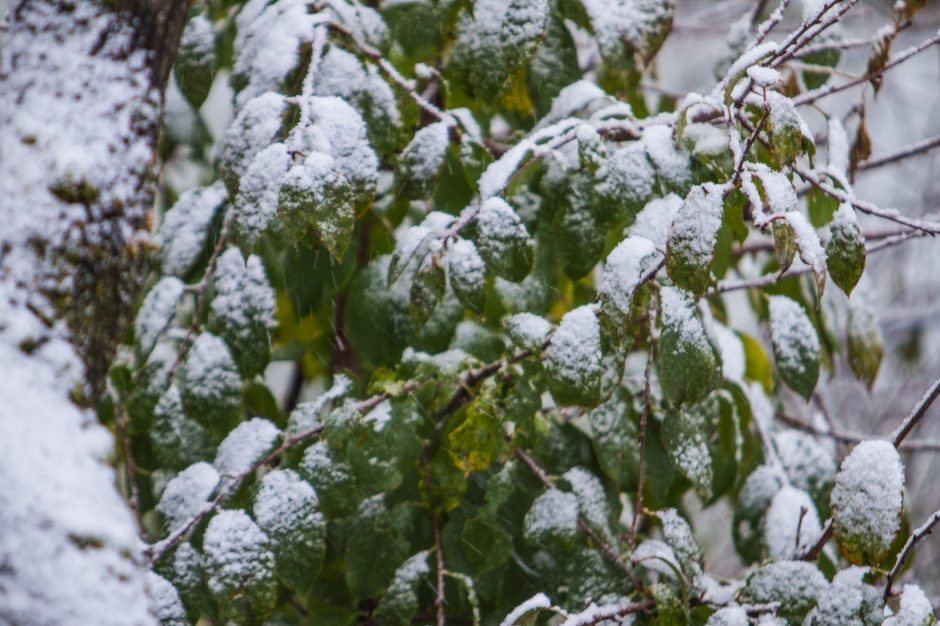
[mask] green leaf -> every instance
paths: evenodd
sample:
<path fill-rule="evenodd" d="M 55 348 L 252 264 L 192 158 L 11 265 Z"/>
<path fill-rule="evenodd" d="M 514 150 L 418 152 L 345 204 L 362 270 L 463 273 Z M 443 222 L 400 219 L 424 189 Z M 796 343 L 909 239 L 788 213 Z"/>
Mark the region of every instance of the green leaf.
<path fill-rule="evenodd" d="M 426 126 L 417 131 L 412 140 L 404 149 L 399 157 L 397 179 L 403 193 L 409 198 L 417 198 L 429 192 L 435 184 L 445 162 L 450 140 L 450 128 L 447 122 L 441 121 Z"/>
<path fill-rule="evenodd" d="M 185 287 L 184 283 L 177 278 L 170 276 L 161 279 L 150 290 L 144 298 L 137 313 L 134 325 L 136 339 L 141 354 L 148 354 L 156 342 L 164 333 L 175 317 L 178 305 L 184 295 Z"/>
<path fill-rule="evenodd" d="M 690 480 L 701 498 L 707 501 L 712 497 L 714 486 L 713 461 L 705 428 L 709 420 L 703 413 L 718 407 L 712 402 L 705 402 L 698 405 L 677 410 L 668 411 L 664 417 L 661 434 L 663 445 L 673 463 L 685 477 Z"/>
<path fill-rule="evenodd" d="M 414 555 L 404 562 L 395 572 L 391 582 L 377 609 L 377 614 L 384 624 L 408 625 L 419 610 L 419 603 L 418 590 L 423 578 L 427 577 L 430 573 L 428 562 L 429 552 L 425 550 Z"/>
<path fill-rule="evenodd" d="M 346 547 L 346 564 L 345 579 L 350 591 L 355 598 L 366 598 L 380 595 L 388 586 L 408 551 L 407 542 L 399 534 L 393 524 L 392 516 L 383 501 L 383 497 L 379 495 L 364 501 L 359 511 Z"/>
<path fill-rule="evenodd" d="M 762 343 L 752 336 L 744 334 L 738 334 L 744 347 L 745 355 L 745 375 L 748 379 L 760 383 L 765 393 L 771 393 L 774 387 L 772 362 L 766 352 Z"/>
<path fill-rule="evenodd" d="M 192 624 L 199 620 L 200 615 L 209 614 L 213 611 L 211 596 L 206 582 L 202 556 L 189 542 L 185 541 L 169 551 L 154 565 L 155 571 L 161 575 L 172 584 L 179 594 L 185 608 L 188 619 Z"/>
<path fill-rule="evenodd" d="M 614 394 L 611 398 L 588 413 L 588 419 L 592 435 L 592 445 L 600 468 L 619 490 L 635 485 L 639 470 L 639 447 L 637 441 L 638 429 L 632 418 L 633 409 L 629 402 L 629 395 L 624 392 Z"/>
<path fill-rule="evenodd" d="M 534 102 L 539 115 L 543 115 L 549 111 L 553 100 L 563 88 L 581 79 L 581 72 L 578 63 L 576 46 L 560 14 L 553 8 L 547 22 L 543 40 L 529 62 L 527 75 L 529 94 Z"/>
<path fill-rule="evenodd" d="M 493 402 L 493 383 L 491 378 L 484 383 L 484 388 L 470 404 L 467 409 L 464 421 L 448 435 L 449 452 L 455 466 L 466 473 L 483 470 L 489 467 L 504 450 L 503 425 L 499 416 L 500 412 Z"/>
<path fill-rule="evenodd" d="M 202 14 L 193 17 L 188 21 L 181 37 L 174 68 L 176 82 L 184 96 L 194 109 L 198 109 L 206 99 L 212 86 L 217 63 L 215 35 L 211 21 Z"/>
<path fill-rule="evenodd" d="M 829 194 L 813 186 L 809 191 L 807 195 L 807 206 L 810 223 L 815 227 L 819 228 L 829 223 L 839 206 L 839 201 Z"/>
<path fill-rule="evenodd" d="M 242 381 L 228 347 L 221 338 L 204 331 L 195 340 L 189 350 L 181 369 L 182 400 L 186 413 L 213 433 L 222 434 L 231 429 L 241 416 L 242 402 L 241 385 Z"/>
<path fill-rule="evenodd" d="M 578 530 L 578 517 L 579 511 L 578 500 L 575 494 L 564 492 L 558 489 L 548 489 L 534 501 L 525 517 L 523 535 L 526 541 L 535 546 L 552 545 L 570 549 L 576 541 Z"/>
<path fill-rule="evenodd" d="M 777 561 L 760 567 L 747 578 L 743 594 L 745 601 L 757 603 L 778 603 L 777 615 L 787 620 L 787 624 L 794 626 L 801 624 L 804 616 L 815 606 L 817 596 L 827 585 L 827 581 L 815 565 L 804 561 Z"/>
<path fill-rule="evenodd" d="M 330 518 L 340 518 L 349 516 L 355 512 L 361 498 L 356 480 L 349 465 L 338 458 L 338 454 L 332 450 L 325 441 L 318 441 L 307 449 L 297 470 L 316 490 L 320 509 Z"/>
<path fill-rule="evenodd" d="M 262 372 L 270 360 L 271 348 L 271 333 L 275 326 L 276 305 L 275 294 L 269 283 L 260 258 L 254 255 L 249 256 L 246 263 L 238 248 L 230 248 L 218 258 L 213 284 L 214 293 L 210 307 L 210 327 L 227 342 L 245 377 L 250 378 Z"/>
<path fill-rule="evenodd" d="M 318 510 L 318 499 L 314 488 L 293 471 L 276 469 L 271 471 L 262 478 L 254 500 L 253 511 L 255 519 L 270 541 L 270 547 L 275 557 L 275 570 L 279 578 L 295 592 L 304 593 L 311 587 L 320 567 L 325 551 L 326 521 Z"/>
<path fill-rule="evenodd" d="M 792 226 L 785 220 L 775 220 L 772 224 L 772 231 L 775 251 L 780 273 L 786 272 L 791 266 L 796 254 L 797 250 L 796 234 Z"/>
<path fill-rule="evenodd" d="M 496 515 L 486 515 L 482 513 L 467 520 L 460 535 L 460 542 L 466 556 L 476 569 L 476 576 L 482 576 L 501 567 L 510 559 L 513 546 L 512 536 L 501 525 Z"/>
<path fill-rule="evenodd" d="M 593 189 L 593 205 L 601 218 L 608 222 L 629 224 L 633 222 L 637 214 L 651 198 L 656 180 L 656 172 L 647 155 L 643 141 L 635 141 L 626 144 L 611 155 L 595 173 Z"/>
<path fill-rule="evenodd" d="M 443 300 L 446 289 L 446 275 L 440 255 L 429 251 L 421 261 L 412 278 L 410 292 L 411 312 L 417 327 L 421 327 L 428 319 L 437 305 Z"/>
<path fill-rule="evenodd" d="M 770 333 L 777 370 L 785 383 L 807 400 L 811 396 L 819 376 L 820 349 L 819 338 L 810 319 L 800 304 L 785 296 L 769 296 Z"/>
<path fill-rule="evenodd" d="M 687 626 L 689 622 L 689 615 L 688 608 L 682 597 L 670 586 L 664 583 L 657 583 L 650 586 L 649 591 L 655 602 L 659 625 L 664 626 Z"/>
<path fill-rule="evenodd" d="M 836 573 L 831 583 L 818 597 L 814 626 L 841 626 L 847 622 L 863 626 L 881 626 L 884 619 L 884 604 L 881 593 L 873 586 L 864 582 L 864 578 L 869 572 L 866 568 L 850 567 Z"/>
<path fill-rule="evenodd" d="M 545 352 L 545 366 L 548 379 L 548 389 L 555 401 L 561 405 L 574 405 L 593 406 L 599 401 L 601 381 L 603 370 L 601 347 L 600 325 L 593 307 L 585 305 L 572 310 L 564 315 L 551 338 L 551 342 Z"/>
<path fill-rule="evenodd" d="M 598 289 L 602 315 L 605 322 L 605 327 L 619 342 L 622 349 L 629 349 L 635 330 L 632 323 L 636 314 L 634 310 L 636 294 L 642 282 L 661 259 L 661 254 L 657 251 L 653 242 L 643 237 L 627 237 L 616 246 L 607 257 L 601 276 L 601 281 Z"/>
<path fill-rule="evenodd" d="M 480 210 L 477 220 L 477 227 L 479 232 L 478 247 L 480 253 L 490 271 L 499 276 L 513 282 L 520 282 L 528 275 L 532 268 L 534 257 L 534 246 L 520 218 L 504 200 L 494 197 L 485 201 Z"/>
<path fill-rule="evenodd" d="M 211 436 L 205 428 L 186 414 L 183 407 L 181 391 L 178 385 L 174 383 L 170 386 L 157 403 L 154 409 L 153 422 L 149 432 L 155 455 L 161 466 L 172 469 L 183 469 L 199 461 L 211 459 L 216 451 Z"/>
<path fill-rule="evenodd" d="M 503 15 L 500 36 L 508 64 L 512 71 L 528 61 L 537 49 L 542 39 L 549 16 L 549 0 L 510 0 Z"/>
<path fill-rule="evenodd" d="M 904 473 L 898 452 L 888 441 L 862 441 L 843 461 L 837 476 L 831 497 L 831 503 L 834 535 L 843 554 L 853 563 L 860 564 L 877 565 L 889 551 L 901 527 L 901 517 L 903 506 Z"/>
<path fill-rule="evenodd" d="M 208 587 L 223 617 L 244 625 L 261 625 L 269 619 L 273 612 L 277 597 L 277 585 L 275 577 L 275 560 L 268 538 L 243 510 L 225 510 L 216 514 L 208 524 L 203 541 L 204 561 Z"/>
<path fill-rule="evenodd" d="M 858 282 L 864 270 L 866 258 L 865 247 L 865 241 L 858 224 L 854 209 L 848 204 L 842 204 L 836 212 L 830 226 L 831 236 L 826 248 L 828 269 L 833 281 L 849 296 Z"/>
<path fill-rule="evenodd" d="M 777 92 L 770 91 L 766 94 L 770 111 L 770 126 L 772 150 L 779 163 L 782 165 L 791 163 L 800 154 L 804 151 L 803 122 L 792 100 Z"/>
<path fill-rule="evenodd" d="M 571 198 L 561 217 L 558 227 L 558 250 L 563 271 L 573 280 L 577 280 L 589 274 L 600 259 L 603 253 L 607 230 L 604 224 L 596 217 L 589 204 Z M 588 183 L 590 179 L 582 175 Z"/>
<path fill-rule="evenodd" d="M 310 232 L 314 233 L 324 247 L 337 259 L 341 259 L 350 243 L 355 224 L 355 210 L 352 191 L 348 181 L 338 169 L 336 161 L 329 155 L 322 152 L 311 152 L 304 158 L 302 163 L 293 165 L 284 176 L 279 190 L 278 215 L 289 238 L 296 244 L 307 241 Z"/>
<path fill-rule="evenodd" d="M 872 301 L 873 296 L 868 288 L 858 289 L 849 299 L 849 310 L 847 326 L 847 344 L 849 364 L 856 378 L 865 383 L 870 390 L 873 386 L 879 370 L 885 348 L 883 338 L 874 305 Z"/>
<path fill-rule="evenodd" d="M 706 396 L 720 382 L 720 363 L 718 353 L 707 338 L 704 327 L 696 311 L 694 298 L 687 292 L 671 287 L 663 287 L 660 292 L 660 312 L 661 332 L 656 346 L 657 368 L 664 397 L 675 407 L 696 402 Z"/>
<path fill-rule="evenodd" d="M 719 230 L 722 224 L 723 210 L 722 190 L 711 183 L 694 187 L 685 200 L 670 228 L 667 245 L 666 266 L 669 276 L 676 285 L 699 295 L 704 293 L 710 283 L 710 272 Z"/>

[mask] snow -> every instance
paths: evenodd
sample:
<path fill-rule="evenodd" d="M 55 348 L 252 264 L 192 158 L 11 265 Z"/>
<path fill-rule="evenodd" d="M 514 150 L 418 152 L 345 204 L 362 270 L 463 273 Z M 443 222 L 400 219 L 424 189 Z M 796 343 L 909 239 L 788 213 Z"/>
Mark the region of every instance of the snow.
<path fill-rule="evenodd" d="M 336 15 L 337 20 L 347 28 L 357 40 L 375 48 L 385 49 L 389 35 L 388 29 L 379 13 L 374 8 L 347 0 L 328 0 L 327 5 Z"/>
<path fill-rule="evenodd" d="M 541 145 L 550 140 L 555 139 L 576 128 L 582 122 L 574 118 L 567 118 L 537 130 L 527 137 L 520 140 L 499 158 L 488 166 L 481 175 L 479 182 L 479 193 L 481 200 L 485 200 L 502 192 L 508 185 L 512 177 L 523 163 L 527 156 L 543 154 L 546 148 Z"/>
<path fill-rule="evenodd" d="M 818 355 L 820 351 L 819 339 L 812 323 L 801 305 L 786 296 L 772 295 L 768 301 L 770 320 L 770 333 L 778 366 L 788 371 L 805 372 L 807 365 L 807 355 Z"/>
<path fill-rule="evenodd" d="M 696 542 L 688 522 L 672 507 L 655 512 L 656 517 L 661 521 L 664 539 L 673 551 L 684 571 L 695 573 L 696 579 L 702 572 L 702 562 L 703 556 L 700 548 Z"/>
<path fill-rule="evenodd" d="M 479 233 L 478 245 L 481 253 L 485 258 L 494 259 L 504 259 L 509 253 L 514 241 L 529 241 L 529 236 L 521 220 L 509 204 L 499 197 L 492 197 L 483 202 L 477 218 L 477 225 Z"/>
<path fill-rule="evenodd" d="M 548 489 L 533 502 L 532 506 L 525 516 L 523 534 L 530 543 L 538 544 L 551 537 L 564 537 L 573 539 L 577 531 L 579 510 L 578 498 L 575 494 L 564 492 L 558 489 Z"/>
<path fill-rule="evenodd" d="M 486 269 L 485 264 L 472 241 L 464 239 L 457 239 L 449 248 L 447 252 L 447 265 L 449 273 L 449 277 L 453 284 L 457 285 L 455 288 L 464 292 L 485 291 L 486 275 Z"/>
<path fill-rule="evenodd" d="M 374 432 L 381 432 L 391 418 L 392 413 L 391 401 L 385 400 L 377 405 L 362 418 L 364 423 L 370 424 Z"/>
<path fill-rule="evenodd" d="M 546 367 L 556 375 L 559 379 L 580 387 L 589 383 L 591 377 L 601 369 L 601 345 L 600 328 L 594 308 L 588 304 L 569 311 L 563 316 L 551 338 L 551 342 L 545 353 Z"/>
<path fill-rule="evenodd" d="M 764 189 L 765 200 L 771 214 L 786 214 L 790 212 L 798 212 L 799 206 L 799 201 L 791 181 L 784 173 L 774 171 L 766 167 L 762 167 L 757 170 L 757 175 Z"/>
<path fill-rule="evenodd" d="M 773 497 L 763 522 L 763 542 L 770 557 L 777 560 L 793 559 L 816 543 L 822 530 L 819 518 L 812 500 L 806 492 L 786 484 Z"/>
<path fill-rule="evenodd" d="M 376 188 L 378 173 L 378 160 L 369 143 L 365 121 L 361 115 L 345 100 L 335 97 L 313 97 L 308 100 L 306 109 L 311 123 L 320 129 L 329 142 L 329 154 L 335 159 L 338 170 L 357 190 L 361 195 L 372 195 Z"/>
<path fill-rule="evenodd" d="M 205 462 L 200 462 L 192 465 L 178 474 L 170 480 L 163 492 L 156 508 L 163 518 L 166 531 L 170 534 L 183 525 L 193 516 L 204 509 L 215 490 L 220 478 L 219 474 L 213 466 Z"/>
<path fill-rule="evenodd" d="M 825 493 L 834 483 L 836 472 L 836 462 L 826 447 L 809 434 L 793 429 L 787 429 L 774 434 L 773 439 L 774 447 L 790 482 L 796 487 L 812 494 Z"/>
<path fill-rule="evenodd" d="M 183 282 L 173 276 L 169 276 L 161 279 L 145 296 L 135 320 L 135 334 L 142 353 L 148 353 L 156 341 L 173 319 L 176 309 L 185 289 Z"/>
<path fill-rule="evenodd" d="M 279 204 L 280 191 L 283 180 L 292 163 L 291 157 L 284 143 L 274 143 L 261 151 L 254 157 L 240 181 L 239 192 L 235 201 L 235 223 L 241 240 L 249 249 L 275 221 Z"/>
<path fill-rule="evenodd" d="M 543 593 L 538 593 L 513 609 L 500 624 L 500 626 L 516 626 L 519 621 L 528 613 L 541 609 L 547 609 L 551 607 L 551 600 Z"/>
<path fill-rule="evenodd" d="M 745 351 L 743 343 L 737 334 L 725 325 L 713 321 L 710 327 L 714 336 L 721 358 L 722 372 L 724 379 L 734 382 L 743 383 L 746 367 Z"/>
<path fill-rule="evenodd" d="M 548 338 L 552 328 L 552 324 L 543 318 L 533 314 L 524 312 L 508 316 L 503 321 L 503 327 L 516 346 L 525 350 L 539 350 Z"/>
<path fill-rule="evenodd" d="M 767 87 L 782 81 L 782 77 L 779 71 L 769 67 L 754 65 L 747 69 L 747 74 L 755 84 L 761 87 Z"/>
<path fill-rule="evenodd" d="M 237 248 L 229 248 L 219 257 L 213 279 L 214 295 L 210 305 L 210 309 L 215 319 L 224 325 L 227 337 L 232 336 L 237 338 L 235 349 L 251 339 L 258 327 L 270 331 L 275 327 L 276 299 L 275 293 L 268 282 L 261 259 L 254 255 L 249 256 L 246 262 Z"/>
<path fill-rule="evenodd" d="M 803 614 L 815 604 L 817 595 L 827 587 L 827 580 L 814 564 L 803 561 L 775 561 L 762 566 L 749 576 L 746 583 L 745 593 L 749 601 L 760 603 L 776 602 L 780 604 L 779 612 L 787 614 Z"/>
<path fill-rule="evenodd" d="M 617 150 L 604 161 L 596 174 L 598 182 L 595 192 L 604 197 L 619 198 L 630 206 L 646 201 L 652 195 L 656 179 L 656 171 L 647 155 L 646 148 L 643 141 L 633 141 Z"/>
<path fill-rule="evenodd" d="M 693 298 L 688 292 L 674 287 L 664 286 L 660 291 L 661 313 L 663 324 L 679 334 L 684 345 L 694 346 L 698 352 L 709 352 L 711 348 L 702 323 L 695 315 L 696 309 Z"/>
<path fill-rule="evenodd" d="M 418 181 L 430 181 L 437 175 L 444 163 L 448 147 L 450 143 L 450 126 L 447 122 L 441 121 L 426 126 L 418 130 L 411 141 L 402 152 L 400 156 L 400 161 L 408 175 Z"/>
<path fill-rule="evenodd" d="M 872 586 L 863 582 L 863 577 L 871 573 L 868 568 L 852 566 L 836 573 L 828 588 L 818 595 L 815 622 L 818 626 L 869 626 L 875 624 L 881 624 L 883 611 L 881 593 Z"/>
<path fill-rule="evenodd" d="M 426 577 L 430 572 L 429 559 L 430 553 L 427 549 L 410 556 L 395 572 L 392 580 L 386 592 L 386 597 L 396 598 L 406 594 L 410 595 L 415 594 L 415 588 L 422 577 Z"/>
<path fill-rule="evenodd" d="M 217 212 L 226 200 L 226 191 L 223 183 L 220 181 L 210 186 L 188 190 L 181 194 L 174 205 L 164 216 L 162 224 L 156 239 L 161 245 L 162 270 L 166 274 L 183 276 L 191 270 L 198 259 L 206 243 L 210 227 Z"/>
<path fill-rule="evenodd" d="M 597 100 L 607 99 L 606 93 L 591 81 L 581 79 L 561 89 L 558 94 L 553 100 L 549 112 L 538 122 L 536 130 L 548 127 L 566 118 L 572 117 Z"/>
<path fill-rule="evenodd" d="M 572 491 L 577 498 L 579 513 L 590 526 L 599 532 L 604 539 L 610 543 L 616 543 L 610 523 L 611 515 L 603 485 L 597 477 L 582 467 L 575 467 L 564 473 L 563 478 L 571 485 Z"/>
<path fill-rule="evenodd" d="M 682 571 L 678 559 L 670 546 L 664 542 L 656 539 L 646 539 L 635 548 L 629 558 L 634 565 L 641 565 L 647 569 L 661 573 L 673 578 L 680 576 Z"/>
<path fill-rule="evenodd" d="M 934 623 L 934 613 L 931 603 L 921 588 L 913 584 L 904 584 L 900 600 L 900 607 L 896 615 L 888 616 L 883 623 L 883 626 L 929 626 Z"/>
<path fill-rule="evenodd" d="M 288 419 L 288 425 L 285 432 L 286 436 L 293 436 L 310 429 L 321 421 L 321 416 L 332 407 L 333 403 L 347 395 L 353 388 L 353 380 L 345 374 L 337 374 L 334 378 L 332 387 L 313 400 L 301 403 L 292 411 Z"/>
<path fill-rule="evenodd" d="M 181 375 L 185 403 L 190 406 L 197 406 L 205 410 L 206 414 L 215 414 L 223 408 L 240 402 L 241 380 L 228 347 L 222 339 L 208 332 L 202 332 L 190 347 L 183 365 Z M 199 421 L 205 421 L 206 415 L 194 413 L 190 415 Z"/>
<path fill-rule="evenodd" d="M 828 169 L 836 173 L 840 180 L 847 180 L 850 154 L 849 143 L 846 131 L 839 117 L 835 116 L 830 116 L 828 123 Z"/>
<path fill-rule="evenodd" d="M 154 450 L 154 454 L 163 466 L 176 469 L 186 467 L 211 456 L 214 449 L 210 436 L 204 427 L 184 413 L 181 390 L 178 384 L 173 383 L 157 401 L 149 434 Z"/>
<path fill-rule="evenodd" d="M 736 59 L 729 68 L 725 78 L 719 86 L 721 88 L 727 87 L 729 82 L 734 79 L 740 74 L 758 63 L 764 58 L 777 51 L 778 47 L 777 43 L 772 41 L 766 41 L 747 50 Z"/>
<path fill-rule="evenodd" d="M 609 254 L 602 270 L 600 285 L 598 291 L 603 303 L 612 307 L 624 319 L 628 319 L 632 311 L 633 298 L 641 280 L 645 277 L 661 258 L 653 242 L 643 237 L 627 237 L 616 246 Z"/>
<path fill-rule="evenodd" d="M 789 211 L 784 216 L 787 223 L 793 228 L 800 257 L 802 261 L 812 268 L 813 272 L 818 276 L 825 276 L 827 255 L 819 240 L 819 236 L 809 222 L 804 214 L 798 211 Z"/>
<path fill-rule="evenodd" d="M 234 48 L 236 53 L 233 71 L 233 82 L 244 85 L 236 97 L 236 108 L 240 109 L 251 99 L 265 92 L 278 90 L 288 76 L 299 64 L 302 43 L 310 41 L 313 32 L 314 16 L 308 15 L 305 0 L 279 0 L 265 7 L 258 15 L 255 11 L 245 12 L 236 18 L 237 32 Z"/>
<path fill-rule="evenodd" d="M 161 576 L 153 572 L 147 572 L 146 577 L 148 591 L 152 600 L 152 609 L 161 626 L 187 626 L 189 623 L 178 592 L 172 584 Z"/>
<path fill-rule="evenodd" d="M 693 188 L 684 201 L 669 229 L 668 239 L 669 249 L 681 254 L 688 265 L 699 267 L 706 267 L 710 265 L 722 221 L 723 211 L 723 196 L 716 184 L 708 183 Z"/>
<path fill-rule="evenodd" d="M 219 595 L 231 593 L 234 589 L 251 587 L 260 581 L 273 578 L 274 556 L 270 550 L 268 538 L 264 534 L 243 510 L 222 510 L 209 521 L 203 540 L 203 549 L 208 586 L 213 593 Z"/>
<path fill-rule="evenodd" d="M 256 417 L 242 423 L 229 432 L 219 446 L 214 464 L 220 475 L 224 477 L 233 477 L 248 471 L 252 465 L 261 459 L 276 446 L 281 434 L 277 427 L 268 420 Z"/>
<path fill-rule="evenodd" d="M 287 109 L 287 103 L 284 97 L 274 92 L 266 92 L 250 100 L 243 106 L 224 134 L 221 144 L 221 159 L 223 170 L 223 176 L 230 191 L 239 187 L 238 181 L 245 174 L 256 155 L 277 140 L 283 123 L 283 116 Z"/>
<path fill-rule="evenodd" d="M 665 249 L 668 238 L 669 230 L 683 204 L 683 199 L 674 193 L 669 193 L 662 197 L 653 199 L 637 214 L 634 224 L 627 229 L 630 236 L 643 237 L 650 240 L 660 249 Z"/>
<path fill-rule="evenodd" d="M 705 626 L 748 626 L 749 624 L 747 613 L 742 607 L 734 606 L 721 608 L 709 617 Z"/>
<path fill-rule="evenodd" d="M 884 552 L 900 531 L 903 499 L 904 471 L 897 450 L 887 441 L 864 441 L 856 446 L 842 462 L 831 496 L 831 503 L 837 538 L 851 538 L 851 547 L 874 557 Z"/>
<path fill-rule="evenodd" d="M 265 475 L 261 480 L 254 500 L 253 513 L 258 526 L 276 542 L 282 537 L 289 537 L 292 543 L 299 542 L 298 549 L 312 549 L 316 547 L 318 537 L 309 531 L 324 528 L 326 523 L 318 508 L 318 497 L 313 487 L 292 470 L 275 469 Z"/>
<path fill-rule="evenodd" d="M 686 189 L 692 182 L 692 173 L 690 160 L 687 154 L 680 150 L 673 139 L 673 129 L 663 124 L 657 124 L 646 127 L 643 131 L 642 140 L 646 148 L 647 154 L 654 165 L 659 176 L 670 187 L 676 189 Z"/>

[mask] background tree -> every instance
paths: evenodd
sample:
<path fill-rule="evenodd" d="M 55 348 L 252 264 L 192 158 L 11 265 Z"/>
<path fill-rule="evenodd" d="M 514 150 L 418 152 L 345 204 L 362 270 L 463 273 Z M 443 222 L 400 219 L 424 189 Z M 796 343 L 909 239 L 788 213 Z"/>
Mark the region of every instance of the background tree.
<path fill-rule="evenodd" d="M 174 69 L 173 105 L 159 150 L 165 163 L 155 247 L 143 242 L 159 95 L 182 19 L 178 6 L 117 7 L 94 3 L 23 4 L 14 13 L 5 43 L 7 196 L 43 210 L 26 220 L 15 210 L 4 260 L 10 288 L 9 361 L 46 377 L 48 390 L 10 368 L 10 389 L 24 388 L 3 426 L 9 450 L 11 586 L 0 585 L 12 623 L 126 623 L 148 619 L 129 516 L 51 515 L 68 485 L 33 489 L 36 447 L 68 478 L 82 504 L 105 501 L 116 510 L 101 464 L 102 443 L 66 398 L 94 408 L 117 436 L 120 485 L 146 542 L 152 610 L 161 623 L 933 624 L 928 580 L 910 578 L 913 550 L 940 519 L 906 511 L 902 451 L 939 449 L 912 436 L 940 391 L 940 380 L 914 406 L 889 437 L 853 433 L 828 409 L 835 372 L 847 371 L 871 390 L 882 368 L 885 346 L 866 257 L 939 231 L 940 222 L 885 208 L 855 192 L 867 172 L 922 155 L 940 144 L 932 137 L 874 159 L 866 111 L 885 92 L 885 76 L 940 41 L 939 33 L 906 48 L 894 45 L 920 24 L 937 20 L 923 2 L 894 2 L 865 37 L 849 37 L 845 25 L 865 8 L 858 0 L 737 3 L 747 9 L 732 25 L 713 81 L 699 78 L 702 93 L 672 93 L 656 60 L 684 6 L 661 0 L 212 0 L 191 7 Z M 91 564 L 88 585 L 46 592 L 48 555 L 68 547 Z M 92 477 L 57 457 L 79 449 Z M 848 95 L 854 105 L 844 117 L 826 103 Z M 56 98 L 92 108 L 64 117 Z M 74 35 L 75 55 L 47 52 Z M 147 18 L 121 31 L 126 9 Z M 136 298 L 136 278 L 145 275 L 144 297 Z M 40 413 L 26 426 L 12 415 Z"/>

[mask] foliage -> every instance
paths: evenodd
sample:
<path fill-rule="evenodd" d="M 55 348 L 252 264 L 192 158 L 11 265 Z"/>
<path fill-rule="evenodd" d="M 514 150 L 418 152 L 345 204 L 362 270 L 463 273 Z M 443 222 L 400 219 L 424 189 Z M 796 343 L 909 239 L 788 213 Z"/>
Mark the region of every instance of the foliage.
<path fill-rule="evenodd" d="M 877 582 L 901 535 L 903 466 L 888 442 L 863 442 L 839 465 L 832 448 L 775 420 L 793 390 L 807 401 L 843 350 L 860 380 L 872 386 L 884 351 L 871 303 L 859 286 L 852 297 L 847 343 L 840 342 L 822 300 L 827 278 L 848 295 L 864 279 L 865 241 L 856 216 L 841 125 L 830 125 L 829 168 L 817 174 L 815 146 L 795 97 L 801 86 L 822 87 L 832 74 L 788 69 L 785 62 L 819 33 L 795 38 L 792 50 L 758 41 L 738 51 L 712 92 L 649 108 L 640 80 L 670 30 L 675 6 L 670 0 L 400 0 L 382 3 L 212 0 L 191 19 L 175 74 L 187 99 L 198 108 L 219 68 L 230 69 L 236 114 L 220 145 L 214 176 L 201 190 L 182 192 L 162 219 L 160 252 L 125 359 L 112 368 L 113 406 L 127 407 L 142 513 L 159 512 L 152 566 L 177 590 L 187 616 L 244 624 L 407 623 L 430 616 L 490 624 L 539 623 L 554 614 L 585 624 L 636 614 L 636 624 L 747 624 L 763 613 L 764 623 L 869 624 L 884 612 Z M 687 498 L 732 504 L 734 546 L 750 568 L 740 580 L 718 580 L 707 572 Z M 757 330 L 734 328 L 724 293 L 746 287 Z M 295 392 L 279 403 L 263 374 L 271 363 L 292 363 Z M 905 589 L 894 623 L 910 614 L 929 624 L 914 587 Z M 598 45 L 589 73 L 578 66 L 574 32 Z M 818 187 L 804 205 L 795 188 L 800 177 Z M 842 554 L 822 548 L 831 528 Z M 207 140 L 194 139 L 194 154 L 211 154 Z M 765 244 L 745 251 L 744 239 Z"/>

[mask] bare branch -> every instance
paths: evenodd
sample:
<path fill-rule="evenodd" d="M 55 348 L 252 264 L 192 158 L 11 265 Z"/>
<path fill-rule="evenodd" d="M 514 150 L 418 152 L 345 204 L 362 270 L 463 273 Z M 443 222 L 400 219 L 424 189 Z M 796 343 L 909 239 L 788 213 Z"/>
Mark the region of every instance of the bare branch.
<path fill-rule="evenodd" d="M 894 163 L 910 157 L 920 155 L 940 146 L 940 136 L 936 136 L 924 140 L 902 149 L 879 158 L 870 159 L 861 162 L 857 165 L 857 169 L 861 171 L 875 168 Z"/>
<path fill-rule="evenodd" d="M 633 515 L 630 529 L 629 542 L 631 550 L 636 546 L 637 533 L 639 517 L 643 511 L 643 496 L 642 492 L 645 476 L 645 449 L 647 424 L 651 410 L 652 399 L 651 394 L 651 385 L 656 326 L 656 305 L 657 299 L 654 295 L 651 304 L 651 309 L 649 314 L 650 322 L 648 354 L 644 375 L 643 407 L 641 417 L 638 440 L 639 454 L 638 465 L 639 469 L 637 487 L 635 498 Z"/>
<path fill-rule="evenodd" d="M 816 102 L 825 97 L 845 90 L 883 75 L 888 71 L 919 53 L 940 42 L 940 30 L 934 36 L 902 52 L 876 71 L 871 72 L 851 81 L 841 84 L 824 87 L 802 94 L 793 98 L 794 104 L 798 106 Z"/>
<path fill-rule="evenodd" d="M 898 555 L 896 562 L 886 577 L 886 583 L 883 597 L 886 602 L 891 596 L 893 585 L 897 577 L 910 555 L 916 544 L 932 533 L 934 528 L 940 521 L 940 509 L 931 515 L 926 522 L 916 529 L 913 532 Z"/>
<path fill-rule="evenodd" d="M 937 379 L 915 406 L 911 413 L 891 435 L 891 439 L 894 446 L 898 447 L 923 418 L 930 407 L 940 394 L 940 379 Z"/>

